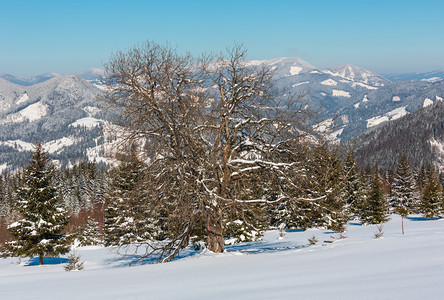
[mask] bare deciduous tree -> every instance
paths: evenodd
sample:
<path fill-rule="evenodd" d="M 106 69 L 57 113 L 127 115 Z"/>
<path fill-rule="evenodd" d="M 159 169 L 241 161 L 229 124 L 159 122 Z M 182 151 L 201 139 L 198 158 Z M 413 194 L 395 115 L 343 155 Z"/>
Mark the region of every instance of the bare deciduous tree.
<path fill-rule="evenodd" d="M 144 140 L 148 163 L 146 188 L 151 190 L 153 202 L 168 208 L 169 216 L 177 222 L 176 235 L 158 248 L 153 244 L 150 251 L 160 253 L 162 261 L 169 261 L 183 248 L 187 246 L 195 224 L 203 220 L 206 226 L 208 249 L 215 252 L 224 252 L 222 212 L 239 203 L 270 203 L 287 200 L 316 200 L 298 198 L 298 178 L 302 175 L 303 170 L 294 150 L 302 137 L 309 133 L 307 126 L 312 114 L 301 96 L 278 93 L 272 83 L 272 72 L 270 68 L 248 64 L 245 60 L 245 49 L 237 46 L 220 55 L 208 55 L 197 59 L 188 54 L 180 55 L 172 48 L 148 42 L 124 52 L 117 52 L 106 65 L 106 78 L 109 92 L 104 99 L 120 118 L 115 122 L 126 129 L 125 142 L 132 143 L 136 140 Z"/>

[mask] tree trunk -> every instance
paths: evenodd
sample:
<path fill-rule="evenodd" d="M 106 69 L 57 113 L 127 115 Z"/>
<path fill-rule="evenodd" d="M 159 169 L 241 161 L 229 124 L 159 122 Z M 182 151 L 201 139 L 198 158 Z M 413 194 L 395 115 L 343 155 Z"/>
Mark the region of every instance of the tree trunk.
<path fill-rule="evenodd" d="M 43 254 L 39 254 L 39 265 L 43 265 Z"/>
<path fill-rule="evenodd" d="M 207 245 L 208 249 L 216 253 L 221 253 L 224 251 L 224 247 L 223 228 L 222 223 L 221 210 L 215 207 L 215 208 L 207 210 Z"/>
<path fill-rule="evenodd" d="M 404 218 L 402 215 L 402 233 L 404 236 Z"/>

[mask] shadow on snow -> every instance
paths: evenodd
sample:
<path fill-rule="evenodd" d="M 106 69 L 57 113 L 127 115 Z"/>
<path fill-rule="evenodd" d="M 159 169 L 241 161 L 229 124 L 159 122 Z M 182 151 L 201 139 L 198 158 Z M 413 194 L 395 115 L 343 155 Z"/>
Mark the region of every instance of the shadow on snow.
<path fill-rule="evenodd" d="M 430 220 L 432 219 L 423 217 L 417 216 L 408 216 L 407 219 L 411 221 L 432 221 Z M 434 217 L 433 220 L 438 220 L 441 218 L 439 217 Z"/>
<path fill-rule="evenodd" d="M 58 257 L 44 257 L 43 260 L 43 265 L 55 265 L 59 264 L 68 263 L 69 261 L 69 259 L 68 258 Z M 34 266 L 39 265 L 39 257 L 34 257 L 30 259 L 29 259 L 24 266 Z"/>

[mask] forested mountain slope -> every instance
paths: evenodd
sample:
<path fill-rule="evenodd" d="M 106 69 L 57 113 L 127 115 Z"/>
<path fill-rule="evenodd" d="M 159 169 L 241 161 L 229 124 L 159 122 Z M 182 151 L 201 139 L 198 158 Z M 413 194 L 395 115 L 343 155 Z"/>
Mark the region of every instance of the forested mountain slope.
<path fill-rule="evenodd" d="M 417 166 L 431 164 L 435 164 L 442 172 L 444 169 L 444 103 L 441 101 L 436 101 L 436 103 L 421 109 L 416 112 L 393 121 L 389 122 L 382 126 L 364 134 L 344 144 L 343 147 L 354 150 L 358 163 L 362 166 L 368 164 L 378 164 L 383 167 L 394 167 L 399 159 L 402 153 L 405 152 L 410 162 Z"/>

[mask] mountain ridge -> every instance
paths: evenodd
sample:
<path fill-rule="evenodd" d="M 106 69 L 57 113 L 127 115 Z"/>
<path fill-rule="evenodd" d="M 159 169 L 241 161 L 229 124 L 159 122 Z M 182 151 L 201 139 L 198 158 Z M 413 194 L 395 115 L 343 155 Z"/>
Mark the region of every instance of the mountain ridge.
<path fill-rule="evenodd" d="M 60 148 L 53 152 L 54 158 L 60 160 L 62 165 L 68 165 L 80 159 L 87 159 L 106 162 L 102 129 L 108 120 L 97 98 L 104 91 L 100 81 L 104 70 L 95 68 L 78 74 L 53 75 L 53 77 L 32 85 L 21 85 L 11 82 L 0 76 L 0 151 L 0 165 L 16 166 L 19 161 L 13 154 L 30 148 L 18 146 L 35 142 L 36 136 L 46 143 L 60 143 Z M 353 65 L 335 65 L 326 70 L 321 70 L 299 58 L 280 57 L 275 59 L 258 61 L 247 61 L 246 65 L 265 65 L 271 68 L 274 73 L 273 79 L 277 88 L 283 91 L 298 94 L 308 93 L 307 101 L 314 109 L 321 109 L 319 121 L 332 141 L 347 141 L 367 131 L 373 131 L 388 121 L 393 121 L 444 99 L 444 81 L 399 81 L 393 82 L 374 72 Z"/>

